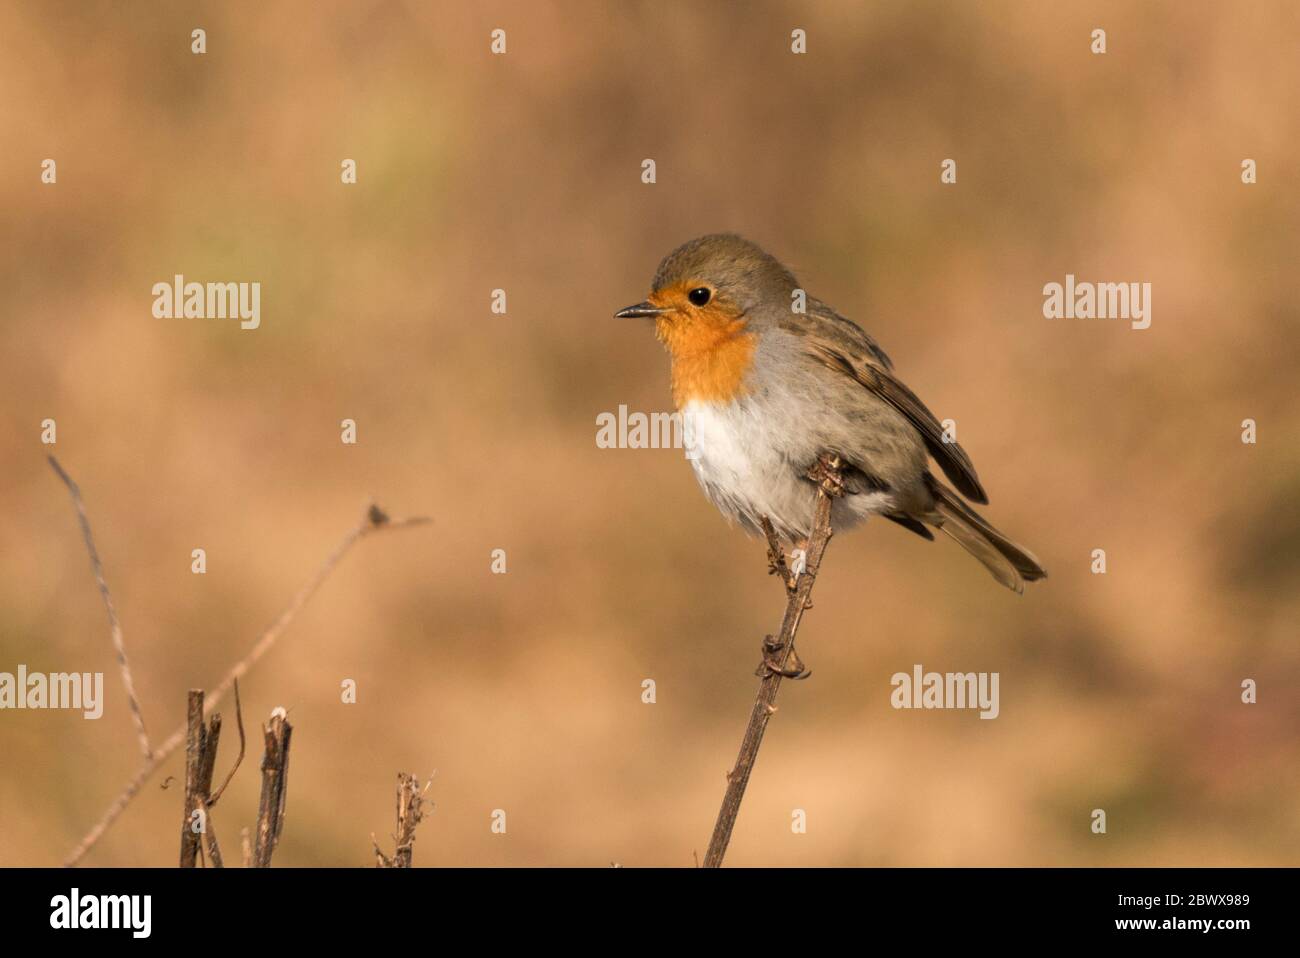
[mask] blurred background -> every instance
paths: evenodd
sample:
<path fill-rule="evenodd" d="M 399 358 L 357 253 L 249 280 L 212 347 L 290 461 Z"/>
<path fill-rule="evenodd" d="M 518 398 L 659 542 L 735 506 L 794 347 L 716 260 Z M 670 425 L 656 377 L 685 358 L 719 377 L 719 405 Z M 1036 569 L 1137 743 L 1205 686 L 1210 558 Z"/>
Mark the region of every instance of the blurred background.
<path fill-rule="evenodd" d="M 155 743 L 183 723 L 186 689 L 216 685 L 374 498 L 394 515 L 430 514 L 432 526 L 363 540 L 242 686 L 251 752 L 214 818 L 228 846 L 257 815 L 258 722 L 283 705 L 295 726 L 286 823 L 276 865 L 369 865 L 371 833 L 390 845 L 396 772 L 436 773 L 416 865 L 691 866 L 704 851 L 754 694 L 760 639 L 778 626 L 784 598 L 758 542 L 729 527 L 701 493 L 680 450 L 598 450 L 595 417 L 609 410 L 669 410 L 668 360 L 647 326 L 610 317 L 644 295 L 661 255 L 701 232 L 738 230 L 791 264 L 803 285 L 875 334 L 908 384 L 958 430 L 993 501 L 984 514 L 1042 558 L 1052 578 L 1015 597 L 951 542 L 929 543 L 882 522 L 833 542 L 798 644 L 813 678 L 783 687 L 727 859 L 733 865 L 1293 865 L 1300 861 L 1300 588 L 1297 227 L 1300 217 L 1295 4 L 783 3 L 371 3 L 2 4 L 0 8 L 0 278 L 4 291 L 0 341 L 0 671 L 103 671 L 108 704 L 99 722 L 52 710 L 0 712 L 0 865 L 57 865 L 140 764 L 99 598 L 69 498 L 44 459 L 52 450 L 82 487 Z M 177 859 L 183 756 L 175 755 L 87 857 L 90 865 L 170 865 Z M 913 667 L 1001 673 L 1001 716 L 892 710 L 890 676 Z M 154 319 L 152 284 L 186 279 L 262 283 L 261 329 L 215 320 Z M 1043 318 L 1044 283 L 1079 280 L 1152 283 L 1153 325 Z M 219 770 L 236 751 L 229 701 Z M 943 159 L 958 160 L 958 184 L 939 184 Z M 507 54 L 489 53 L 491 29 L 507 30 Z M 57 420 L 57 447 L 40 444 L 43 419 Z M 1241 184 L 1242 159 L 1257 160 L 1259 184 Z M 40 183 L 42 159 L 57 159 L 57 185 Z M 1108 834 L 1089 832 L 1092 809 L 1107 810 Z M 790 53 L 792 29 L 807 30 L 807 55 Z M 207 575 L 190 573 L 192 549 L 207 550 Z M 1242 680 L 1258 682 L 1258 705 L 1240 703 Z M 1258 444 L 1240 442 L 1244 418 L 1258 420 Z M 190 53 L 193 28 L 207 30 L 207 54 Z M 489 311 L 494 288 L 508 292 L 506 316 Z M 357 421 L 357 445 L 340 442 L 342 419 Z M 491 550 L 506 550 L 507 574 L 491 574 Z M 1091 574 L 1092 549 L 1106 550 L 1108 573 Z M 357 184 L 339 182 L 345 158 L 357 160 Z M 357 681 L 357 704 L 340 702 L 340 682 Z M 1089 52 L 1096 27 L 1107 30 L 1107 54 Z M 492 810 L 507 811 L 507 834 L 490 832 Z M 657 183 L 641 183 L 642 159 L 657 161 Z M 807 834 L 791 833 L 792 810 L 807 812 Z"/>

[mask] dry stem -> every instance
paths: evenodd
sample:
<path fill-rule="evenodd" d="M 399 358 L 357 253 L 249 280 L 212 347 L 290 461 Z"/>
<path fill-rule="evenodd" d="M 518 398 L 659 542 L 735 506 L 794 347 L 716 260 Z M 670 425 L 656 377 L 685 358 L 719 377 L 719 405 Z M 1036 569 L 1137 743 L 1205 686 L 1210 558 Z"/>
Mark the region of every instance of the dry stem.
<path fill-rule="evenodd" d="M 185 782 L 180 858 L 180 868 L 192 868 L 196 866 L 200 843 L 199 833 L 194 828 L 194 812 L 199 807 L 201 770 L 205 752 L 204 742 L 205 730 L 203 725 L 204 693 L 200 690 L 192 689 L 188 692 Z"/>
<path fill-rule="evenodd" d="M 249 653 L 226 674 L 208 699 L 207 706 L 211 708 L 271 649 L 301 610 L 356 542 L 367 535 L 380 531 L 405 528 L 430 522 L 426 516 L 392 521 L 373 503 L 368 503 L 362 518 L 342 539 L 276 620 L 259 638 Z M 186 740 L 187 726 L 182 724 L 147 759 L 94 826 L 64 860 L 65 866 L 75 866 L 118 818 L 160 766 Z M 56 471 L 70 483 L 55 462 Z"/>
<path fill-rule="evenodd" d="M 372 839 L 376 856 L 376 867 L 395 868 L 410 868 L 412 864 L 415 831 L 424 814 L 423 798 L 432 783 L 432 779 L 421 789 L 416 775 L 399 773 L 396 795 L 396 815 L 397 827 L 394 835 L 395 851 L 392 857 L 387 856 Z"/>
<path fill-rule="evenodd" d="M 285 814 L 287 790 L 287 773 L 292 727 L 286 720 L 284 710 L 279 707 L 272 712 L 268 725 L 264 727 L 265 753 L 262 765 L 263 777 L 252 867 L 269 868 L 271 858 L 280 838 Z"/>
<path fill-rule="evenodd" d="M 207 726 L 203 725 L 204 695 L 202 690 L 191 689 L 187 695 L 186 776 L 180 858 L 180 868 L 194 868 L 205 846 L 213 867 L 223 867 L 223 862 L 209 808 L 216 800 L 210 795 L 222 724 L 221 714 L 213 712 Z M 199 831 L 195 833 L 196 813 Z"/>
<path fill-rule="evenodd" d="M 704 861 L 704 867 L 720 867 L 727 849 L 749 778 L 769 719 L 776 710 L 775 701 L 782 679 L 803 672 L 801 667 L 792 675 L 787 663 L 799 662 L 794 650 L 795 638 L 803 613 L 809 606 L 809 601 L 822 558 L 833 532 L 831 526 L 831 508 L 834 499 L 843 493 L 840 484 L 840 463 L 838 457 L 822 456 L 808 476 L 818 484 L 813 530 L 807 546 L 805 570 L 794 579 L 794 589 L 790 591 L 779 637 L 775 642 L 764 641 L 764 662 L 759 670 L 762 677 L 734 769 L 728 776 L 728 783 Z M 773 571 L 780 571 L 780 566 L 773 560 Z M 774 535 L 769 537 L 769 548 L 771 552 Z M 769 659 L 769 652 L 776 656 L 774 661 Z M 771 524 L 765 523 L 765 533 Z"/>
<path fill-rule="evenodd" d="M 112 597 L 107 585 L 100 559 L 96 549 L 79 487 L 65 471 L 55 457 L 51 455 L 47 458 L 56 473 L 69 489 L 75 506 L 94 575 L 108 614 L 111 637 L 142 754 L 147 762 L 151 757 L 151 749 L 141 709 L 135 691 L 120 624 Z"/>

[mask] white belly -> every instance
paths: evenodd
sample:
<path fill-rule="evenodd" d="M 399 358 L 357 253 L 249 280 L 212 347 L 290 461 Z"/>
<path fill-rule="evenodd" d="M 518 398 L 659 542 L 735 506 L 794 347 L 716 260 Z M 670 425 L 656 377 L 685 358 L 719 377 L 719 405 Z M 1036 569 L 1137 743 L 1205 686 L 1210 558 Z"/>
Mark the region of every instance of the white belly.
<path fill-rule="evenodd" d="M 755 408 L 754 401 L 744 398 L 725 405 L 692 401 L 682 408 L 687 455 L 704 492 L 725 515 L 756 532 L 763 516 L 769 517 L 780 534 L 789 539 L 804 539 L 810 532 L 816 496 L 815 486 L 803 477 L 817 454 L 784 429 L 774 430 L 771 425 L 773 416 Z M 851 525 L 858 519 L 888 506 L 884 494 L 853 495 L 837 502 L 833 515 L 836 530 Z"/>

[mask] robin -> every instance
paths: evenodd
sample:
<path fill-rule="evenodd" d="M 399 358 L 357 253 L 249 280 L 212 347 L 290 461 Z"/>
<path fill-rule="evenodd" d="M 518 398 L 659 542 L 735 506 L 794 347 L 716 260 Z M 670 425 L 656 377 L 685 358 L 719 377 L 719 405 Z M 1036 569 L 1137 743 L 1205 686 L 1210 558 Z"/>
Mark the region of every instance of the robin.
<path fill-rule="evenodd" d="M 931 541 L 931 527 L 943 531 L 982 563 L 998 582 L 1016 591 L 1047 574 L 1033 554 L 1004 536 L 963 501 L 989 502 L 968 455 L 957 443 L 948 441 L 937 418 L 895 374 L 891 360 L 869 334 L 824 303 L 804 293 L 790 270 L 755 244 L 730 233 L 697 238 L 675 249 L 659 264 L 648 300 L 616 312 L 616 318 L 653 318 L 657 336 L 670 354 L 672 397 L 687 426 L 693 469 L 708 498 L 728 517 L 755 533 L 767 527 L 792 542 L 806 541 L 811 532 L 818 489 L 808 474 L 823 455 L 837 456 L 843 495 L 833 500 L 831 528 L 838 532 L 877 514 Z M 932 457 L 955 490 L 928 470 Z"/>

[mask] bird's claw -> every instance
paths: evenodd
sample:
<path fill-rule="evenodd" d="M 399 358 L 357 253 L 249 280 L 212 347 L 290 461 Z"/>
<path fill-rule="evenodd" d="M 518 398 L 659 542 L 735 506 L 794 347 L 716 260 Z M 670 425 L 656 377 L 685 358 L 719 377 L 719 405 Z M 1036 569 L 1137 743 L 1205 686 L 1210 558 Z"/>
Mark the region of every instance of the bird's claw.
<path fill-rule="evenodd" d="M 792 645 L 784 663 L 781 656 L 785 649 L 784 645 L 774 636 L 767 635 L 762 644 L 762 661 L 755 671 L 756 675 L 765 678 L 776 675 L 795 680 L 807 679 L 811 674 L 802 661 Z"/>
<path fill-rule="evenodd" d="M 826 454 L 819 457 L 809 470 L 807 475 L 810 480 L 818 484 L 825 495 L 830 498 L 837 498 L 843 496 L 845 491 L 841 471 L 841 461 L 838 456 Z"/>
<path fill-rule="evenodd" d="M 797 578 L 787 562 L 778 537 L 769 518 L 765 516 L 761 520 L 762 530 L 767 540 L 768 552 L 769 575 L 778 575 L 782 580 L 788 593 L 792 593 L 796 590 Z"/>

